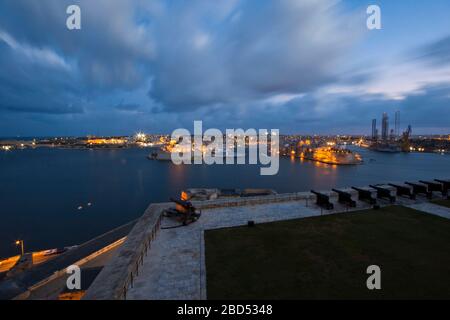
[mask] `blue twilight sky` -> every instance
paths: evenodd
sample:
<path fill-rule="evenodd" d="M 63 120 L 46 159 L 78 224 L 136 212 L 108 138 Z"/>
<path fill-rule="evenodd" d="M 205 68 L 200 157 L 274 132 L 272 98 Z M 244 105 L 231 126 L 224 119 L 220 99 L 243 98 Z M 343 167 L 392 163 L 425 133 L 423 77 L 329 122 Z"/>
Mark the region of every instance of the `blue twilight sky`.
<path fill-rule="evenodd" d="M 383 111 L 393 116 L 396 109 L 401 111 L 402 128 L 411 124 L 415 133 L 450 133 L 450 0 L 395 0 L 377 1 L 355 0 L 213 0 L 94 0 L 1 0 L 0 5 L 0 136 L 95 135 L 132 134 L 138 131 L 169 133 L 175 128 L 184 127 L 192 130 L 193 120 L 204 120 L 204 127 L 227 128 L 278 128 L 284 133 L 369 133 L 372 118 L 380 118 Z M 82 30 L 69 31 L 66 27 L 66 9 L 71 3 L 81 6 Z M 382 30 L 368 30 L 366 26 L 366 8 L 372 4 L 380 5 L 382 15 Z"/>

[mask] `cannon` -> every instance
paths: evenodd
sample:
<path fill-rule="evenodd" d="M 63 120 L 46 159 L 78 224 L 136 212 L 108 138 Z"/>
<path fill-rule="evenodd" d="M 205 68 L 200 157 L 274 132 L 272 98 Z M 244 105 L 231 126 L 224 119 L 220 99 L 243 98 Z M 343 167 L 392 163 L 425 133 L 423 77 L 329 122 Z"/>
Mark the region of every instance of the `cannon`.
<path fill-rule="evenodd" d="M 446 193 L 444 194 L 443 188 L 442 184 L 434 182 L 424 181 L 425 180 L 420 180 L 419 182 L 424 184 L 428 186 L 428 191 L 432 193 L 433 191 L 440 192 L 444 197 L 446 194 Z"/>
<path fill-rule="evenodd" d="M 423 194 L 429 199 L 431 199 L 432 195 L 432 194 L 428 189 L 427 185 L 414 183 L 408 182 L 406 182 L 404 183 L 413 187 L 413 192 L 415 195 L 419 194 Z"/>
<path fill-rule="evenodd" d="M 391 195 L 391 190 L 379 186 L 371 185 L 369 186 L 377 191 L 377 198 L 382 199 L 387 199 L 392 203 L 394 203 L 396 201 L 396 197 Z"/>
<path fill-rule="evenodd" d="M 397 192 L 397 196 L 407 196 L 411 199 L 413 200 L 417 198 L 416 197 L 409 187 L 395 184 L 389 183 L 389 185 L 396 188 Z"/>
<path fill-rule="evenodd" d="M 198 220 L 201 215 L 201 211 L 196 209 L 191 202 L 182 200 L 178 200 L 173 198 L 170 198 L 171 201 L 175 203 L 175 208 L 166 209 L 165 212 L 166 216 L 173 216 L 179 218 L 184 226 L 192 223 Z"/>
<path fill-rule="evenodd" d="M 342 190 L 332 189 L 332 191 L 336 192 L 338 195 L 338 202 L 342 204 L 344 204 L 350 207 L 356 207 L 356 201 L 353 200 L 351 194 Z"/>
<path fill-rule="evenodd" d="M 316 195 L 316 203 L 318 206 L 327 210 L 332 210 L 334 207 L 334 205 L 330 202 L 329 197 L 330 196 L 314 191 L 315 190 L 311 190 L 311 194 L 312 193 Z"/>
<path fill-rule="evenodd" d="M 444 196 L 447 196 L 447 198 L 450 198 L 448 191 L 450 188 L 450 181 L 448 180 L 444 180 L 436 179 L 434 180 L 442 184 L 442 192 Z"/>
<path fill-rule="evenodd" d="M 358 191 L 358 200 L 366 202 L 370 204 L 371 205 L 376 205 L 377 201 L 376 199 L 372 197 L 372 194 L 370 190 L 363 189 L 355 187 L 353 187 L 351 188 L 357 191 Z"/>

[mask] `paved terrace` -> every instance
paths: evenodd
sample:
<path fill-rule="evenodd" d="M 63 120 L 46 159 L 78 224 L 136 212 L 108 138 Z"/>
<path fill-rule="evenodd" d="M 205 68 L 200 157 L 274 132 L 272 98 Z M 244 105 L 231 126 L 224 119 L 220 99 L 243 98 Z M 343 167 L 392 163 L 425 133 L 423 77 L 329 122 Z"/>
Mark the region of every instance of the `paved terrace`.
<path fill-rule="evenodd" d="M 138 223 L 130 234 L 122 250 L 123 254 L 110 263 L 95 281 L 85 298 L 93 299 L 206 299 L 206 273 L 204 251 L 204 230 L 246 225 L 249 220 L 261 223 L 338 213 L 369 208 L 368 203 L 357 201 L 357 208 L 350 209 L 337 203 L 337 194 L 329 192 L 324 192 L 331 196 L 331 200 L 335 205 L 335 209 L 327 211 L 315 206 L 315 196 L 308 192 L 250 198 L 226 199 L 198 202 L 193 204 L 202 209 L 202 216 L 197 222 L 185 227 L 167 229 L 163 227 L 174 226 L 174 220 L 160 216 L 163 209 L 172 205 L 168 204 L 151 205 L 142 218 L 143 223 Z M 399 197 L 395 203 L 412 207 L 450 218 L 450 209 L 440 207 L 435 212 L 435 205 L 430 205 L 425 198 L 419 197 L 415 200 Z M 147 222 L 157 220 L 162 229 L 150 227 Z M 353 199 L 357 199 L 357 192 L 351 189 L 344 190 L 353 194 Z M 389 201 L 379 200 L 379 205 L 388 205 Z M 393 187 L 383 186 L 390 189 L 395 194 Z"/>

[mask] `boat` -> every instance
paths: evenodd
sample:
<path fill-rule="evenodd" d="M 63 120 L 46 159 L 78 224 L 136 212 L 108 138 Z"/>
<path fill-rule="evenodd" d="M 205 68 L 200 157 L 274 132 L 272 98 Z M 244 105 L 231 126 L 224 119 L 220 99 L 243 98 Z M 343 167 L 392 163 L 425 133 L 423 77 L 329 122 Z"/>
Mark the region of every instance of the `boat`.
<path fill-rule="evenodd" d="M 163 148 L 153 151 L 146 157 L 151 160 L 168 161 L 172 160 L 171 156 L 171 152 L 172 148 L 168 147 L 163 147 Z M 215 150 L 211 150 L 211 157 L 218 157 L 222 156 L 224 159 L 231 158 L 237 159 L 238 158 L 246 158 L 245 151 L 244 153 L 233 150 L 228 150 L 224 148 L 221 155 L 216 154 Z M 203 150 L 198 157 L 193 151 L 190 159 L 194 162 L 197 159 L 203 162 L 205 156 Z"/>
<path fill-rule="evenodd" d="M 159 150 L 154 151 L 148 155 L 148 159 L 152 160 L 165 161 L 171 161 L 171 152 L 166 151 L 166 150 L 161 149 Z"/>
<path fill-rule="evenodd" d="M 308 147 L 301 150 L 300 154 L 300 158 L 333 165 L 355 165 L 362 164 L 363 161 L 361 156 L 359 154 L 347 149 L 334 147 Z"/>
<path fill-rule="evenodd" d="M 402 152 L 402 147 L 397 143 L 392 143 L 386 142 L 388 143 L 379 142 L 377 142 L 370 145 L 369 149 L 375 151 L 389 153 L 397 153 Z"/>

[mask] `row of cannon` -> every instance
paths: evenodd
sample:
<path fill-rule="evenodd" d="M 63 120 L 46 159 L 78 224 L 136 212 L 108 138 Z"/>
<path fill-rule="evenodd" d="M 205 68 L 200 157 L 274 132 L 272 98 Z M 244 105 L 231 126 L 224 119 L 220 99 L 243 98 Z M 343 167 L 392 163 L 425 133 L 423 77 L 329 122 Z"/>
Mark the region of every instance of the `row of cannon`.
<path fill-rule="evenodd" d="M 386 188 L 385 185 L 371 185 L 367 188 L 352 187 L 353 190 L 357 191 L 359 201 L 365 202 L 375 207 L 379 207 L 377 203 L 379 199 L 383 199 L 392 203 L 396 203 L 396 197 L 406 197 L 412 200 L 416 199 L 418 195 L 422 195 L 431 200 L 433 196 L 433 192 L 439 192 L 444 197 L 450 198 L 449 192 L 450 186 L 450 180 L 433 179 L 435 181 L 427 181 L 421 180 L 417 183 L 407 182 L 400 184 L 391 183 L 387 184 L 395 189 L 396 196 L 392 195 L 392 189 Z M 333 192 L 337 194 L 339 203 L 351 208 L 356 207 L 356 201 L 352 197 L 352 193 L 342 190 L 336 189 L 332 189 Z M 334 209 L 334 205 L 330 200 L 330 195 L 312 190 L 311 191 L 316 197 L 316 204 L 323 209 L 330 210 Z"/>

